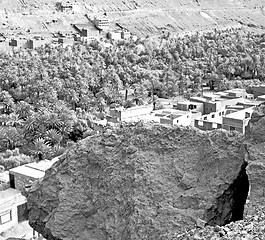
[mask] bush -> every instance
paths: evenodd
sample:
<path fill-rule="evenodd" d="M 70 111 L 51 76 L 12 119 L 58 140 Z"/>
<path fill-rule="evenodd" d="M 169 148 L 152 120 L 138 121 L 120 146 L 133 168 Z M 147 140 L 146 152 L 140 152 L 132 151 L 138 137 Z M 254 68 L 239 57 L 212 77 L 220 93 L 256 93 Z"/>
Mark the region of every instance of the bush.
<path fill-rule="evenodd" d="M 29 163 L 34 161 L 32 157 L 22 154 L 18 154 L 20 155 L 11 156 L 7 157 L 7 158 L 2 155 L 0 155 L 0 165 L 4 166 L 5 170 L 8 170 L 15 167 Z"/>

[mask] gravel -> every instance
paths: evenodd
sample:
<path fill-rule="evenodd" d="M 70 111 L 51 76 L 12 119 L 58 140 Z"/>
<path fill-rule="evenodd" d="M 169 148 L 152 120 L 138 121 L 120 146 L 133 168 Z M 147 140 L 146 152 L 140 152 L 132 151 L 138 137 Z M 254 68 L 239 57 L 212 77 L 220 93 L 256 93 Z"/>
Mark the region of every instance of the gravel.
<path fill-rule="evenodd" d="M 264 200 L 263 203 L 252 204 L 248 201 L 245 207 L 245 215 L 243 220 L 232 222 L 224 226 L 207 226 L 203 228 L 199 228 L 193 229 L 189 231 L 184 234 L 180 234 L 172 239 L 177 240 L 235 240 L 265 240 L 265 211 Z"/>

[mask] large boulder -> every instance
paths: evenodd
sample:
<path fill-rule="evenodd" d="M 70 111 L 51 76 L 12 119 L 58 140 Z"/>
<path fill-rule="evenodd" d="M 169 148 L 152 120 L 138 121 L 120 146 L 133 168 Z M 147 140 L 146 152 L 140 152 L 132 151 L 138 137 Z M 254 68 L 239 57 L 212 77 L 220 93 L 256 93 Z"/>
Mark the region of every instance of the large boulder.
<path fill-rule="evenodd" d="M 248 126 L 246 136 L 248 144 L 248 161 L 249 163 L 247 169 L 247 174 L 248 174 L 251 187 L 250 194 L 249 198 L 252 204 L 255 204 L 260 202 L 264 203 L 265 197 L 265 138 L 265 104 L 261 104 L 255 108 Z"/>
<path fill-rule="evenodd" d="M 30 188 L 27 194 L 29 213 L 29 222 L 31 226 L 49 240 L 68 240 L 72 239 L 85 240 L 136 240 L 151 239 L 158 240 L 170 239 L 186 229 L 192 228 L 205 222 L 211 225 L 223 225 L 231 221 L 242 219 L 245 201 L 248 193 L 248 179 L 245 169 L 247 165 L 245 161 L 246 150 L 242 140 L 242 136 L 236 133 L 220 130 L 212 132 L 203 132 L 199 130 L 188 128 L 175 128 L 158 125 L 147 125 L 137 124 L 124 127 L 115 131 L 89 137 L 78 143 L 47 171 L 43 180 L 38 182 Z"/>

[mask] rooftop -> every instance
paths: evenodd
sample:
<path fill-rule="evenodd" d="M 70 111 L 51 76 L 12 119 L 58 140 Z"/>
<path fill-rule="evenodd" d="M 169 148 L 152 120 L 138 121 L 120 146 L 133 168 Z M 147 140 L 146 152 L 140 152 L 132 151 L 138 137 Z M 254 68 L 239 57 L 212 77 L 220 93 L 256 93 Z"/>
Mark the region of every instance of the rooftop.
<path fill-rule="evenodd" d="M 19 166 L 15 168 L 9 170 L 10 173 L 13 174 L 17 174 L 29 177 L 34 179 L 38 179 L 44 177 L 45 173 L 44 171 L 39 170 L 29 167 L 25 165 L 21 165 L 23 166 Z"/>
<path fill-rule="evenodd" d="M 10 206 L 10 201 L 12 201 L 12 199 L 19 197 L 26 199 L 25 197 L 21 195 L 21 191 L 17 189 L 9 188 L 8 189 L 1 191 L 0 192 L 0 202 L 1 210 L 3 209 L 5 205 Z"/>
<path fill-rule="evenodd" d="M 225 116 L 225 117 L 230 118 L 241 120 L 245 119 L 246 117 L 246 113 L 249 113 L 251 115 L 253 113 L 254 109 L 254 107 L 249 107 L 251 108 L 246 108 L 246 109 L 231 113 Z"/>
<path fill-rule="evenodd" d="M 54 163 L 60 159 L 58 157 L 51 160 L 44 160 L 37 163 L 38 162 L 31 163 L 13 168 L 8 171 L 13 174 L 17 174 L 30 177 L 30 178 L 37 179 L 44 177 L 45 173 L 46 170 L 50 168 L 53 164 Z"/>

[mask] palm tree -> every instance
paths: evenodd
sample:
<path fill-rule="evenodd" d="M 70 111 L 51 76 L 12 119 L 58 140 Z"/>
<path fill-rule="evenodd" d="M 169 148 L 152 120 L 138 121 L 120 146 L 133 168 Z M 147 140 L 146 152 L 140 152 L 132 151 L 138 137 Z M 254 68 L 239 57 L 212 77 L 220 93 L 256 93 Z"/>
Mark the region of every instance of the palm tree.
<path fill-rule="evenodd" d="M 50 152 L 51 151 L 51 147 L 43 138 L 39 138 L 35 140 L 34 139 L 33 145 L 31 150 L 30 148 L 30 153 L 35 156 L 37 156 L 39 161 L 43 160 Z"/>
<path fill-rule="evenodd" d="M 46 134 L 46 139 L 47 143 L 48 143 L 52 146 L 59 145 L 62 140 L 62 136 L 58 131 L 54 129 L 51 129 L 47 131 Z"/>

